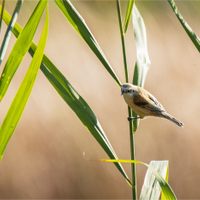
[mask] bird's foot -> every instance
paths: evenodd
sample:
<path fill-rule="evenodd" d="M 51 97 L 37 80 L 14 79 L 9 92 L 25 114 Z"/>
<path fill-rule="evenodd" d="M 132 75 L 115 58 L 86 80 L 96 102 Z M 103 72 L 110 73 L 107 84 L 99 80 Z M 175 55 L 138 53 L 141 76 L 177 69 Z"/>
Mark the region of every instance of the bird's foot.
<path fill-rule="evenodd" d="M 129 122 L 130 121 L 131 121 L 135 119 L 140 119 L 140 117 L 129 117 L 127 118 Z"/>

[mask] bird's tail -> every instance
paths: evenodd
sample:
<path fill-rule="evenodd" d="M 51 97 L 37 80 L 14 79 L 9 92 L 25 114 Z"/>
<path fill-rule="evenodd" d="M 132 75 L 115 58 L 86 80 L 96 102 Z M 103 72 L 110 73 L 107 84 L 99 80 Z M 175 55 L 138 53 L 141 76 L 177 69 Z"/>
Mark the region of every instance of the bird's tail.
<path fill-rule="evenodd" d="M 162 116 L 167 119 L 171 121 L 180 127 L 183 127 L 185 125 L 183 123 L 169 114 L 167 113 L 162 113 Z"/>

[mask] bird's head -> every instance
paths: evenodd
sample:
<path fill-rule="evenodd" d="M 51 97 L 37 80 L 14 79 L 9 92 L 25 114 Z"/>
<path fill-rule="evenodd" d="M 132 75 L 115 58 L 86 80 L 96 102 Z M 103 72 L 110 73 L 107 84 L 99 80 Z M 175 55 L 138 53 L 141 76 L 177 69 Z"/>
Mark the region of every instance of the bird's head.
<path fill-rule="evenodd" d="M 129 83 L 126 83 L 122 85 L 121 88 L 121 95 L 122 95 L 126 94 L 131 96 L 135 93 L 137 92 L 137 86 L 133 85 Z"/>

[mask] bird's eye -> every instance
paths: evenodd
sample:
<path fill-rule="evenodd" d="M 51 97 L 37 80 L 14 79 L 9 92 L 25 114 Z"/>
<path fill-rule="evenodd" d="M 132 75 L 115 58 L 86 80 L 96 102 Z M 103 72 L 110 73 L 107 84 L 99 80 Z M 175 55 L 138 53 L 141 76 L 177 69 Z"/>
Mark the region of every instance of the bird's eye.
<path fill-rule="evenodd" d="M 128 92 L 131 92 L 131 90 L 128 90 Z"/>

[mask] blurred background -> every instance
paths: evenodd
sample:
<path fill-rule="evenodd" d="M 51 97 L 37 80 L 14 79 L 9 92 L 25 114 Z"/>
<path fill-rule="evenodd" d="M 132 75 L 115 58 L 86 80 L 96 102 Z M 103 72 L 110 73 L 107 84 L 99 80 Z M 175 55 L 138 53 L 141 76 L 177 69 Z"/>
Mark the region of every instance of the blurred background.
<path fill-rule="evenodd" d="M 0 166 L 0 198 L 60 199 L 131 199 L 132 195 L 130 187 L 113 164 L 87 161 L 83 156 L 83 152 L 86 151 L 86 157 L 90 159 L 108 158 L 97 142 L 82 124 L 74 113 L 60 97 L 40 70 L 33 90 L 21 119 L 8 145 Z M 200 61 L 198 52 L 180 24 L 167 1 L 136 1 L 136 5 L 142 16 L 146 26 L 148 47 L 151 64 L 144 87 L 158 99 L 170 114 L 183 121 L 186 127 L 180 128 L 171 122 L 157 118 L 148 118 L 141 121 L 135 136 L 136 159 L 148 163 L 152 160 L 169 160 L 169 183 L 178 199 L 196 199 L 200 198 L 199 186 L 200 182 L 200 126 L 199 122 L 200 104 Z M 130 159 L 129 138 L 129 131 L 127 107 L 120 93 L 120 89 L 91 50 L 71 26 L 60 11 L 54 1 L 49 1 L 50 20 L 49 33 L 45 53 L 61 71 L 80 94 L 87 101 L 99 120 L 107 136 L 120 159 Z M 121 82 L 125 82 L 120 35 L 116 7 L 116 1 L 77 1 L 71 1 L 75 7 L 85 20 L 102 49 Z M 7 93 L 0 105 L 0 117 L 1 123 L 27 70 L 32 58 L 27 54 L 15 75 Z M 180 12 L 196 34 L 200 37 L 200 1 L 175 1 Z M 126 37 L 126 42 L 130 81 L 132 81 L 133 72 L 136 59 L 135 43 L 132 24 L 130 24 Z M 17 23 L 24 26 L 34 9 L 38 1 L 24 1 Z M 147 168 L 141 165 L 137 165 L 138 195 L 140 192 Z M 5 9 L 12 14 L 16 1 L 6 1 Z M 44 21 L 44 17 L 33 40 L 38 43 Z M 6 57 L 7 58 L 16 38 L 12 35 Z M 128 175 L 131 178 L 130 164 L 122 164 Z M 123 16 L 125 16 L 127 1 L 121 1 Z M 4 24 L 1 37 L 1 42 L 7 26 Z M 6 58 L 1 68 L 1 72 L 5 63 Z"/>

